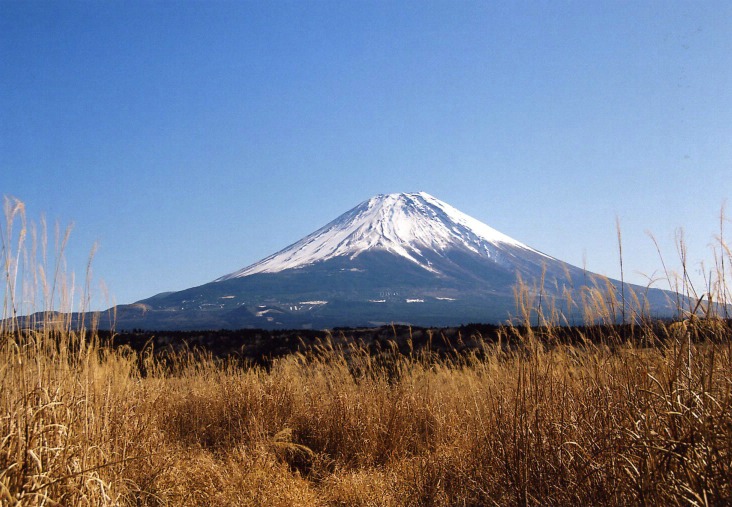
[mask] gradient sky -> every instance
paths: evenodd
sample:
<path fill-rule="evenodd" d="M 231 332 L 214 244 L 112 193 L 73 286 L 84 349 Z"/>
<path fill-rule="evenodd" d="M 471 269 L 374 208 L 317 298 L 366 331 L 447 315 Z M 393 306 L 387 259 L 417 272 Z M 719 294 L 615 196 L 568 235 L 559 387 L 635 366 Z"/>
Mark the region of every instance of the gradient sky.
<path fill-rule="evenodd" d="M 200 285 L 252 263 L 296 241 L 362 201 L 378 193 L 425 191 L 495 228 L 552 256 L 609 276 L 619 277 L 615 222 L 622 226 L 626 280 L 641 282 L 662 268 L 646 229 L 657 235 L 670 265 L 677 265 L 673 239 L 677 228 L 684 228 L 693 262 L 702 261 L 719 226 L 719 210 L 732 189 L 732 1 L 509 1 L 471 2 L 454 1 L 48 2 L 0 2 L 0 193 L 24 200 L 30 217 L 75 224 L 67 254 L 69 268 L 82 273 L 92 244 L 100 244 L 93 264 L 95 277 L 104 281 L 116 303 L 128 303 L 165 291 Z"/>

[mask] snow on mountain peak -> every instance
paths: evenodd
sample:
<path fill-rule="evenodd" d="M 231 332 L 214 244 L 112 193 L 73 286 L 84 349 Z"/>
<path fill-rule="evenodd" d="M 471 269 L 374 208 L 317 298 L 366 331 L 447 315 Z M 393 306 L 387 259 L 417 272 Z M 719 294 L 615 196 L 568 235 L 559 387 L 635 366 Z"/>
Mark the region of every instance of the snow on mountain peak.
<path fill-rule="evenodd" d="M 377 250 L 387 251 L 405 258 L 430 271 L 436 271 L 423 257 L 423 252 L 442 253 L 454 248 L 470 251 L 479 255 L 490 257 L 499 245 L 507 245 L 540 253 L 424 192 L 410 193 L 380 194 L 365 201 L 318 230 L 286 248 L 248 267 L 220 278 L 216 282 L 258 273 L 275 273 L 288 269 L 299 268 L 336 257 L 345 256 L 353 259 L 363 252 Z"/>

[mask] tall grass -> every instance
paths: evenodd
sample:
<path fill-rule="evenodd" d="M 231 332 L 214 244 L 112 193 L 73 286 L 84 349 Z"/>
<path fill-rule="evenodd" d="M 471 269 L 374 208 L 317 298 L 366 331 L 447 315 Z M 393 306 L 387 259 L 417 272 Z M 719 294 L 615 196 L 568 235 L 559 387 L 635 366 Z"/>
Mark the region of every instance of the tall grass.
<path fill-rule="evenodd" d="M 336 345 L 325 336 L 321 345 L 277 360 L 269 369 L 216 360 L 204 351 L 186 350 L 162 361 L 148 348 L 145 352 L 102 346 L 93 331 L 61 322 L 48 303 L 60 297 L 52 292 L 69 287 L 29 267 L 31 257 L 43 259 L 45 254 L 24 257 L 29 244 L 21 204 L 7 201 L 1 258 L 6 285 L 0 337 L 0 505 L 301 505 L 305 506 L 592 505 L 724 505 L 732 502 L 732 343 L 729 323 L 713 313 L 716 306 L 703 303 L 687 310 L 687 320 L 667 324 L 638 321 L 631 341 L 608 325 L 606 341 L 590 335 L 571 346 L 559 340 L 557 311 L 529 308 L 531 293 L 523 294 L 529 325 L 540 315 L 540 329 L 521 323 L 503 328 L 497 343 L 482 342 L 472 351 L 440 357 L 426 349 L 403 356 L 394 343 L 376 355 L 357 345 Z M 43 313 L 32 322 L 19 317 L 28 313 L 17 281 L 29 278 L 40 285 Z M 704 288 L 714 301 L 724 302 L 730 253 L 720 233 L 718 279 Z M 581 310 L 597 322 L 598 313 L 609 318 L 619 307 L 607 295 L 587 291 Z"/>

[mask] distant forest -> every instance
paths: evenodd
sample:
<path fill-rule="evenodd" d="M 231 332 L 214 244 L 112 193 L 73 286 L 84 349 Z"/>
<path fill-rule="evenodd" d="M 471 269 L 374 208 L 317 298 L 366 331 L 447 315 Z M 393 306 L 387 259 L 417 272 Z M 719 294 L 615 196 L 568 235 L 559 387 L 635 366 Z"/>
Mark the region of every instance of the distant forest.
<path fill-rule="evenodd" d="M 138 352 L 151 352 L 158 357 L 187 351 L 206 354 L 216 359 L 227 359 L 259 365 L 270 365 L 273 360 L 293 353 L 316 354 L 319 350 L 357 347 L 375 356 L 387 353 L 397 353 L 401 355 L 433 355 L 440 358 L 470 354 L 480 355 L 485 347 L 498 345 L 507 349 L 515 349 L 523 338 L 524 328 L 474 323 L 456 327 L 440 328 L 415 327 L 404 325 L 390 325 L 373 328 L 336 328 L 332 330 L 264 330 L 259 329 L 184 331 L 148 331 L 137 329 L 115 333 L 98 331 L 100 345 L 116 348 L 126 346 Z M 547 347 L 560 344 L 580 344 L 587 341 L 614 346 L 630 340 L 642 344 L 649 328 L 630 325 L 597 325 L 590 326 L 556 327 L 549 328 L 535 327 L 530 330 L 533 335 L 544 340 Z M 652 326 L 654 341 L 663 336 L 668 323 L 660 322 Z M 732 320 L 726 320 L 727 327 L 732 329 Z M 698 339 L 708 338 L 700 335 Z"/>

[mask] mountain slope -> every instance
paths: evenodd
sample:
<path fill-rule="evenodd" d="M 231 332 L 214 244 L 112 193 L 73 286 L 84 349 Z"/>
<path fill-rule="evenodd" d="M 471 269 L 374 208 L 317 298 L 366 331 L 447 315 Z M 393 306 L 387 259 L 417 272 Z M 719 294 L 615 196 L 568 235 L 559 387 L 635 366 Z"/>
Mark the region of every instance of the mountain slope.
<path fill-rule="evenodd" d="M 254 264 L 198 287 L 159 295 L 125 307 L 118 307 L 118 326 L 167 329 L 263 327 L 323 327 L 377 325 L 392 322 L 442 326 L 471 322 L 500 322 L 518 314 L 515 291 L 519 280 L 527 287 L 529 296 L 541 294 L 545 305 L 558 307 L 566 321 L 579 320 L 581 313 L 577 304 L 588 287 L 600 287 L 621 293 L 620 282 L 606 279 L 558 260 L 515 240 L 425 193 L 380 195 L 367 200 L 301 240 Z M 661 291 L 649 291 L 646 296 L 651 309 L 658 312 L 666 310 L 666 295 Z"/>

